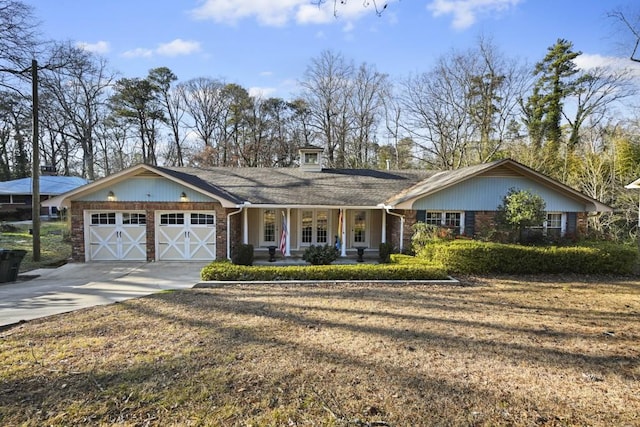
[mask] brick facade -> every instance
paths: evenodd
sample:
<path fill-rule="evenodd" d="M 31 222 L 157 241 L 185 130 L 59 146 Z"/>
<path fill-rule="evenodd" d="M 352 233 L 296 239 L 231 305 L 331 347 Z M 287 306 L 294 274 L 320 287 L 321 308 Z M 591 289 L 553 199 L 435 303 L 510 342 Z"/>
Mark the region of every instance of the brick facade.
<path fill-rule="evenodd" d="M 105 201 L 101 202 L 92 202 L 72 201 L 71 206 L 71 230 L 72 260 L 79 262 L 85 262 L 85 256 L 84 211 L 142 211 L 146 213 L 146 245 L 147 261 L 155 261 L 155 211 L 215 211 L 216 221 L 216 257 L 221 260 L 227 257 L 227 213 L 234 210 L 225 209 L 218 203 L 190 202 L 112 202 Z"/>

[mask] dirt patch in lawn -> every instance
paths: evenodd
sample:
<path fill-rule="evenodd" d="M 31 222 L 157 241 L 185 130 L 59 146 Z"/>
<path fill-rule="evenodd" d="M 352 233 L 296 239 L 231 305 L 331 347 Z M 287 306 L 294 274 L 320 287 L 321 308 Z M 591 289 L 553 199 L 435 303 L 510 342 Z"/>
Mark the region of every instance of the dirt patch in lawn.
<path fill-rule="evenodd" d="M 607 278 L 500 278 L 467 278 L 467 286 L 324 285 L 320 286 L 282 285 L 259 286 L 231 285 L 219 288 L 169 292 L 18 325 L 0 333 L 0 425 L 50 425 L 105 424 L 142 425 L 344 425 L 361 426 L 454 425 L 640 425 L 640 282 Z"/>

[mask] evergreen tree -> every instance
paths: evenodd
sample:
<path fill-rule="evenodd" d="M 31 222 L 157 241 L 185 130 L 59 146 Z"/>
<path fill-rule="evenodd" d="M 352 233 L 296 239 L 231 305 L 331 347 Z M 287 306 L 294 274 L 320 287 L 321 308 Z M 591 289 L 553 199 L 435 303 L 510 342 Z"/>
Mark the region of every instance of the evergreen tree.
<path fill-rule="evenodd" d="M 561 163 L 561 156 L 562 132 L 561 123 L 563 108 L 563 101 L 575 92 L 577 83 L 572 77 L 578 72 L 574 59 L 579 56 L 582 52 L 574 52 L 572 43 L 563 39 L 558 39 L 554 45 L 548 48 L 547 56 L 534 67 L 534 76 L 539 76 L 535 82 L 532 95 L 528 99 L 524 107 L 525 121 L 528 128 L 531 141 L 534 149 L 542 149 L 541 165 L 536 165 L 544 172 L 552 174 Z"/>

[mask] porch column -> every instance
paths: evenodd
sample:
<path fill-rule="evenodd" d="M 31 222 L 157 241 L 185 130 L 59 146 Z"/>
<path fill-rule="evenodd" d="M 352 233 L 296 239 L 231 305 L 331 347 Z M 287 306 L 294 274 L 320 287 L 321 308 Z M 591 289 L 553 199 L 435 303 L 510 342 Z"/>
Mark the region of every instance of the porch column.
<path fill-rule="evenodd" d="M 341 257 L 346 257 L 346 244 L 347 246 L 346 237 L 346 220 L 347 222 L 346 213 L 346 209 L 340 209 L 340 215 L 342 216 L 341 229 Z"/>
<path fill-rule="evenodd" d="M 286 228 L 287 232 L 285 237 L 286 243 L 285 256 L 289 256 L 291 255 L 290 250 L 291 222 L 291 218 L 290 214 L 291 212 L 291 208 L 287 208 L 286 211 Z"/>
<path fill-rule="evenodd" d="M 386 243 L 386 211 L 383 207 L 382 211 L 381 209 L 382 217 L 381 243 Z"/>
<path fill-rule="evenodd" d="M 248 209 L 244 207 L 243 214 L 243 242 L 244 244 L 248 244 L 249 240 L 248 233 Z"/>

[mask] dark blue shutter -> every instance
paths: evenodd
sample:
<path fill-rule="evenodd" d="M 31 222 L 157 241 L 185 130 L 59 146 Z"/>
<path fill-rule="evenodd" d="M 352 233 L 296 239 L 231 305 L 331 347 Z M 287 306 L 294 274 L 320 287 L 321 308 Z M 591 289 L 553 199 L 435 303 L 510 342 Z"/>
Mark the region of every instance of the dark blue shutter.
<path fill-rule="evenodd" d="M 568 235 L 573 236 L 577 234 L 577 213 L 575 212 L 568 212 L 566 215 L 567 220 L 566 233 Z"/>
<path fill-rule="evenodd" d="M 426 211 L 424 210 L 417 210 L 416 219 L 417 222 L 425 222 L 426 216 Z"/>
<path fill-rule="evenodd" d="M 464 232 L 465 236 L 473 237 L 475 233 L 475 211 L 465 211 Z"/>

